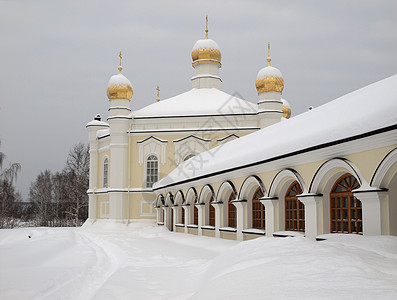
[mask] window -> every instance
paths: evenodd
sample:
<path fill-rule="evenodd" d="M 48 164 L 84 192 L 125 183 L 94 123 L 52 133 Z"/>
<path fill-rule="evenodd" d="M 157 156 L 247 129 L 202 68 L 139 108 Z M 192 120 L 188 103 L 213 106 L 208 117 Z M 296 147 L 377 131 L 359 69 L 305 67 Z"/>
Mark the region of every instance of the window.
<path fill-rule="evenodd" d="M 361 186 L 360 185 L 356 178 L 350 174 L 345 174 L 338 179 L 333 188 L 330 194 L 330 205 L 331 233 L 353 233 L 362 234 L 362 207 L 361 203 L 353 194 L 351 191 Z"/>
<path fill-rule="evenodd" d="M 150 155 L 147 160 L 146 165 L 146 187 L 150 188 L 152 187 L 154 183 L 158 181 L 158 160 L 156 156 L 154 155 Z"/>
<path fill-rule="evenodd" d="M 212 201 L 213 203 L 213 196 L 211 196 L 211 200 L 210 198 L 208 205 L 209 205 L 209 224 L 210 226 L 214 226 L 215 228 L 215 209 L 211 204 Z"/>
<path fill-rule="evenodd" d="M 236 208 L 232 202 L 234 193 L 232 191 L 231 193 L 228 202 L 228 227 L 231 227 L 236 228 L 237 213 L 237 209 Z"/>
<path fill-rule="evenodd" d="M 260 187 L 258 187 L 255 192 L 252 199 L 252 227 L 258 229 L 265 229 L 265 208 L 262 204 L 259 199 L 263 197 L 264 196 L 262 191 Z"/>
<path fill-rule="evenodd" d="M 107 156 L 104 160 L 103 169 L 103 187 L 106 188 L 108 187 L 108 159 Z"/>
<path fill-rule="evenodd" d="M 296 181 L 291 184 L 286 193 L 285 198 L 285 230 L 294 231 L 298 231 L 305 232 L 305 213 L 304 204 L 300 201 L 298 199 L 297 195 L 301 194 L 302 190 L 298 182 Z"/>

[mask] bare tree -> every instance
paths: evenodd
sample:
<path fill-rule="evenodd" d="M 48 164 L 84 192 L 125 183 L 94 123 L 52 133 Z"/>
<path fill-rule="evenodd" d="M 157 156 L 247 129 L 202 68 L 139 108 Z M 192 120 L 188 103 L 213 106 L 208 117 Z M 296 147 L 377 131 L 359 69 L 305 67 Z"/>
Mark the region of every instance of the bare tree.
<path fill-rule="evenodd" d="M 29 194 L 30 201 L 34 203 L 38 214 L 39 220 L 39 225 L 44 226 L 48 226 L 48 222 L 51 216 L 52 191 L 51 172 L 48 170 L 44 170 L 46 171 L 40 173 L 37 177 L 35 181 L 31 185 L 30 189 Z"/>
<path fill-rule="evenodd" d="M 19 196 L 17 195 L 13 186 L 13 182 L 17 179 L 17 175 L 20 171 L 21 167 L 19 163 L 14 163 L 10 164 L 8 168 L 3 168 L 3 164 L 5 160 L 6 156 L 3 152 L 0 152 L 0 199 L 1 203 L 0 212 L 0 228 L 4 227 L 6 218 L 12 216 L 11 209 L 15 207 L 13 204 Z M 1 146 L 1 140 L 0 143 Z"/>
<path fill-rule="evenodd" d="M 70 151 L 63 172 L 67 178 L 69 193 L 70 205 L 69 210 L 65 212 L 75 218 L 75 226 L 80 226 L 80 219 L 86 219 L 87 217 L 88 197 L 86 192 L 88 188 L 89 178 L 89 146 L 82 143 L 78 143 Z"/>

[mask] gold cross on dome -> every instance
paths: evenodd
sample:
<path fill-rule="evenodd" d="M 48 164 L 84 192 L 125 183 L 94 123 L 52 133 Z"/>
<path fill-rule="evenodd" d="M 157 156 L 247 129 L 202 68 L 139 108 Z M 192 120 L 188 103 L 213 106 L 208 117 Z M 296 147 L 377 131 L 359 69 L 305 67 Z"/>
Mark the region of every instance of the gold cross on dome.
<path fill-rule="evenodd" d="M 120 63 L 118 69 L 121 74 L 122 67 L 121 65 L 122 55 L 121 50 L 119 54 L 120 59 Z"/>
<path fill-rule="evenodd" d="M 208 39 L 208 15 L 206 15 L 206 28 L 205 33 L 206 31 L 205 39 Z"/>
<path fill-rule="evenodd" d="M 267 59 L 268 63 L 268 66 L 270 66 L 271 57 L 270 56 L 270 42 L 268 42 L 268 55 Z"/>
<path fill-rule="evenodd" d="M 160 100 L 159 95 L 160 89 L 158 85 L 156 89 L 157 91 L 157 99 L 156 99 L 158 103 Z"/>

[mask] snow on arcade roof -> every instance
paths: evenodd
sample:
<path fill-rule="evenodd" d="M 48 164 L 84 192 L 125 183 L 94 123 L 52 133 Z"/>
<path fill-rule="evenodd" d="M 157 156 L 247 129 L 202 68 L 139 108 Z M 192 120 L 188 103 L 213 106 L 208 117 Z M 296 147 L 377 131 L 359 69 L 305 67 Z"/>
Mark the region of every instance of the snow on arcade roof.
<path fill-rule="evenodd" d="M 257 110 L 257 105 L 226 93 L 215 88 L 205 88 L 197 89 L 193 88 L 192 90 L 168 99 L 162 100 L 145 107 L 133 113 L 134 118 L 144 117 L 181 116 L 204 115 L 246 114 L 256 114 Z"/>
<path fill-rule="evenodd" d="M 397 75 L 395 75 L 350 93 L 328 103 L 283 122 L 278 123 L 205 152 L 181 164 L 166 177 L 154 184 L 155 190 L 199 179 L 221 173 L 244 168 L 250 165 L 268 161 L 275 158 L 289 155 L 315 147 L 365 134 L 373 131 L 390 127 L 394 128 L 397 124 Z"/>

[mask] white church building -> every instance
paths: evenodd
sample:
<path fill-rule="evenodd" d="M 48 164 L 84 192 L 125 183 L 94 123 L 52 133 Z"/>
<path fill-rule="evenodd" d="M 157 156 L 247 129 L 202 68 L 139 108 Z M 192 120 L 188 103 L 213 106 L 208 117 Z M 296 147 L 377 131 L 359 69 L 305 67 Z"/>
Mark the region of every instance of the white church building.
<path fill-rule="evenodd" d="M 177 232 L 221 238 L 244 240 L 260 236 L 279 236 L 304 235 L 312 239 L 320 239 L 324 233 L 352 233 L 368 235 L 397 235 L 397 76 L 390 77 L 292 118 L 288 102 L 282 98 L 284 82 L 281 72 L 271 65 L 270 53 L 267 59 L 269 65 L 259 71 L 255 83 L 258 93 L 257 105 L 221 91 L 222 80 L 218 73 L 221 66 L 221 52 L 216 42 L 208 38 L 207 28 L 205 38 L 197 41 L 192 50 L 192 64 L 194 71 L 191 90 L 171 98 L 162 100 L 136 111 L 131 111 L 130 106 L 133 90 L 130 81 L 122 74 L 121 59 L 118 74 L 111 77 L 108 84 L 109 114 L 105 123 L 99 116 L 87 124 L 90 148 L 89 215 L 86 226 L 123 224 L 128 227 L 156 224 Z"/>

